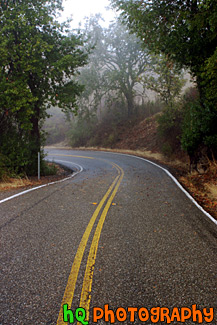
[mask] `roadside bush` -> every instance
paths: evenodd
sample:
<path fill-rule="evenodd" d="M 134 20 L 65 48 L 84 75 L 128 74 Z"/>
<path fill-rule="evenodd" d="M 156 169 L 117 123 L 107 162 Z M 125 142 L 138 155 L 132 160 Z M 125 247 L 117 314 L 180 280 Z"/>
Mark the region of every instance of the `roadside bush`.
<path fill-rule="evenodd" d="M 14 130 L 12 125 L 12 129 L 8 132 L 5 132 L 4 136 L 1 137 L 0 145 L 4 164 L 7 171 L 10 175 L 17 174 L 17 175 L 26 174 L 28 171 L 28 166 L 30 162 L 31 157 L 29 157 L 29 143 L 28 139 L 25 135 L 19 134 L 16 131 L 14 127 Z"/>
<path fill-rule="evenodd" d="M 108 137 L 103 140 L 103 145 L 106 147 L 110 147 L 112 148 L 115 144 L 117 140 L 118 136 L 118 135 L 117 131 L 114 131 L 108 135 Z"/>
<path fill-rule="evenodd" d="M 199 101 L 194 101 L 186 104 L 185 107 L 184 118 L 182 130 L 182 137 L 181 141 L 183 149 L 186 150 L 190 158 L 190 161 L 192 168 L 197 169 L 197 164 L 205 160 L 208 164 L 208 160 L 212 160 L 217 157 L 217 134 L 216 130 L 217 120 L 217 112 L 213 111 L 208 105 L 204 105 L 204 107 L 202 107 Z"/>
<path fill-rule="evenodd" d="M 165 107 L 158 119 L 159 126 L 158 127 L 158 136 L 165 142 L 162 145 L 162 151 L 165 155 L 169 156 L 177 150 L 185 150 L 189 156 L 191 161 L 196 166 L 198 161 L 206 155 L 210 159 L 217 156 L 217 134 L 216 130 L 217 120 L 217 110 L 211 105 L 207 103 L 202 106 L 200 100 L 198 92 L 196 88 L 191 88 L 186 91 L 181 100 L 170 107 Z"/>
<path fill-rule="evenodd" d="M 182 147 L 186 150 L 189 155 L 193 155 L 196 150 L 197 152 L 199 148 L 207 148 L 207 153 L 212 160 L 211 154 L 216 158 L 217 152 L 217 133 L 216 129 L 217 121 L 217 111 L 214 106 L 207 102 L 205 104 L 201 105 L 198 92 L 193 89 L 189 89 L 191 90 L 185 94 L 184 99 L 183 107 L 184 113 L 184 117 L 182 127 L 182 140 L 181 138 Z"/>
<path fill-rule="evenodd" d="M 162 152 L 166 155 L 167 155 L 171 156 L 176 150 L 180 150 L 181 148 L 181 134 L 182 130 L 181 127 L 183 119 L 183 110 L 181 105 L 177 103 L 172 107 L 165 107 L 161 114 L 159 115 L 158 120 L 159 125 L 158 128 L 158 136 L 165 142 L 162 146 Z"/>
<path fill-rule="evenodd" d="M 185 103 L 184 108 L 184 118 L 182 128 L 182 137 L 181 141 L 183 149 L 186 150 L 189 155 L 193 153 L 197 148 L 201 142 L 202 134 L 201 135 L 202 126 L 203 122 L 199 116 L 202 112 L 202 108 L 199 102 L 199 100 L 193 100 L 195 101 L 190 101 Z"/>
<path fill-rule="evenodd" d="M 47 176 L 56 175 L 57 173 L 57 166 L 56 168 L 55 164 L 46 162 L 47 161 L 42 160 L 41 165 L 41 176 Z"/>
<path fill-rule="evenodd" d="M 165 142 L 162 146 L 162 152 L 165 156 L 170 158 L 172 156 L 173 152 L 173 150 L 171 146 L 168 142 Z"/>
<path fill-rule="evenodd" d="M 6 167 L 8 164 L 8 158 L 2 154 L 0 152 L 0 181 L 5 179 L 5 178 L 9 176 L 9 171 L 7 167 Z"/>
<path fill-rule="evenodd" d="M 135 108 L 136 116 L 140 118 L 141 119 L 147 118 L 152 116 L 156 114 L 157 113 L 161 112 L 164 106 L 164 105 L 160 99 L 157 99 L 153 101 L 148 100 L 150 101 L 145 102 L 141 105 L 136 105 Z"/>
<path fill-rule="evenodd" d="M 85 146 L 90 139 L 94 136 L 95 128 L 96 128 L 97 120 L 95 116 L 87 116 L 83 118 L 79 117 L 77 119 L 72 122 L 70 131 L 69 132 L 69 137 L 70 145 L 73 147 Z"/>

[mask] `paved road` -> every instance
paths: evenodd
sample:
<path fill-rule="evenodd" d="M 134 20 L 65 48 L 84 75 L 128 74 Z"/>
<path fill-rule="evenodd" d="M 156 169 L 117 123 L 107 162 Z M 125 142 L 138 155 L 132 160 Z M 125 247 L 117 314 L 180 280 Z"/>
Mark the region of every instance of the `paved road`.
<path fill-rule="evenodd" d="M 211 324 L 217 324 L 217 256 L 217 226 L 211 221 L 193 204 L 164 171 L 140 159 L 112 153 L 57 150 L 50 150 L 48 158 L 57 160 L 76 171 L 83 170 L 74 177 L 63 182 L 33 191 L 0 204 L 1 254 L 1 287 L 0 324 L 16 325 L 64 324 L 61 305 L 66 304 L 73 312 L 76 321 L 75 310 L 80 306 L 86 310 L 90 325 L 94 323 L 94 317 L 98 315 L 98 324 L 112 323 L 119 324 L 163 324 L 172 320 L 171 324 L 179 324 L 182 319 L 187 324 L 197 324 L 202 316 L 202 325 L 211 320 Z M 201 313 L 195 313 L 194 308 L 200 309 Z M 208 308 L 214 308 L 214 315 L 212 320 L 212 311 Z M 181 311 L 181 307 L 190 308 Z M 166 308 L 170 308 L 169 315 Z M 8 197 L 10 193 L 3 194 Z"/>

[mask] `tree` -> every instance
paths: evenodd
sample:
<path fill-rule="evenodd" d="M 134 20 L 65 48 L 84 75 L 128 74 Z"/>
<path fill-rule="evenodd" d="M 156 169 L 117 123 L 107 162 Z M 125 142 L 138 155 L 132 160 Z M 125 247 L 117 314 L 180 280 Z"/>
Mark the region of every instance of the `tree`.
<path fill-rule="evenodd" d="M 112 0 L 113 4 L 122 11 L 122 18 L 127 23 L 131 30 L 137 34 L 143 42 L 143 44 L 156 53 L 163 53 L 180 65 L 189 69 L 196 80 L 200 96 L 200 103 L 202 110 L 194 109 L 193 112 L 197 115 L 194 120 L 197 125 L 197 130 L 198 134 L 197 139 L 197 146 L 202 143 L 210 148 L 214 152 L 217 146 L 216 135 L 213 125 L 217 123 L 216 77 L 217 25 L 217 2 L 209 0 L 186 0 L 182 1 L 176 0 L 144 0 L 140 1 L 130 0 Z M 206 120 L 206 128 L 202 127 L 204 120 Z"/>
<path fill-rule="evenodd" d="M 79 107 L 82 108 L 78 113 L 82 113 L 81 110 L 86 112 L 83 114 L 90 115 L 91 113 L 95 114 L 97 110 L 100 106 L 101 101 L 106 92 L 104 85 L 103 79 L 104 63 L 102 59 L 102 53 L 104 53 L 104 31 L 99 21 L 103 20 L 100 14 L 96 14 L 95 16 L 91 16 L 86 19 L 85 28 L 83 31 L 83 35 L 85 35 L 88 48 L 90 49 L 90 54 L 88 58 L 88 65 L 87 65 L 81 69 L 78 78 L 79 83 L 84 85 L 84 90 L 79 100 Z"/>
<path fill-rule="evenodd" d="M 157 93 L 162 101 L 164 102 L 166 106 L 172 108 L 174 104 L 180 97 L 182 89 L 186 81 L 183 77 L 183 70 L 182 72 L 178 66 L 171 61 L 164 55 L 152 55 L 152 64 L 150 68 L 150 73 L 145 75 L 143 79 L 145 84 L 147 88 Z"/>
<path fill-rule="evenodd" d="M 92 44 L 96 44 L 90 59 L 89 65 L 81 70 L 80 80 L 84 82 L 86 90 L 84 94 L 89 101 L 96 109 L 103 98 L 114 102 L 116 98 L 125 100 L 127 108 L 127 113 L 129 117 L 134 113 L 134 97 L 140 93 L 136 88 L 139 83 L 139 78 L 144 72 L 149 62 L 149 56 L 142 48 L 139 39 L 134 35 L 130 34 L 124 26 L 117 22 L 110 25 L 108 29 L 103 29 L 99 24 L 98 20 L 99 16 L 94 18 L 90 19 L 87 30 L 89 31 Z"/>
<path fill-rule="evenodd" d="M 61 1 L 41 0 L 7 0 L 1 1 L 0 10 L 0 40 L 1 44 L 0 55 L 1 76 L 0 83 L 0 125 L 7 125 L 2 131 L 0 142 L 2 154 L 8 156 L 12 164 L 16 162 L 15 168 L 17 172 L 24 171 L 33 175 L 37 169 L 37 152 L 41 151 L 42 138 L 41 129 L 42 122 L 46 116 L 46 110 L 51 104 L 58 106 L 64 110 L 75 110 L 76 96 L 80 94 L 83 87 L 73 80 L 77 68 L 86 63 L 87 53 L 81 49 L 82 43 L 81 38 L 76 35 L 70 35 L 66 24 L 59 24 L 55 19 L 56 14 L 61 8 Z M 13 127 L 12 144 L 10 137 L 10 132 Z"/>
<path fill-rule="evenodd" d="M 130 27 L 142 40 L 147 46 L 155 52 L 162 52 L 179 63 L 191 69 L 191 71 L 197 75 L 201 66 L 207 58 L 213 55 L 217 45 L 216 35 L 217 35 L 216 19 L 217 11 L 217 5 L 214 1 L 206 0 L 187 0 L 183 1 L 175 0 L 144 0 L 140 1 L 128 0 L 111 0 L 122 12 L 123 19 Z"/>
<path fill-rule="evenodd" d="M 113 23 L 105 33 L 105 45 L 106 49 L 103 55 L 104 65 L 104 78 L 107 82 L 106 87 L 112 91 L 117 93 L 125 98 L 127 105 L 128 118 L 134 113 L 134 99 L 138 92 L 135 87 L 139 84 L 139 77 L 145 72 L 150 60 L 150 57 L 147 52 L 143 50 L 140 42 L 136 36 L 130 33 L 124 26 L 119 23 Z"/>

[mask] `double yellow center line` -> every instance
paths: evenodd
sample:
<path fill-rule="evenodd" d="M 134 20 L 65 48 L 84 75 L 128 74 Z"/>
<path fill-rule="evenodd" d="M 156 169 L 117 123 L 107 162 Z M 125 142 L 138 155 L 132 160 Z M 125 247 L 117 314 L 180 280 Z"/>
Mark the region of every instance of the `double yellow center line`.
<path fill-rule="evenodd" d="M 112 165 L 118 170 L 118 175 L 115 179 L 102 199 L 93 214 L 80 242 L 70 273 L 65 291 L 62 301 L 57 322 L 57 325 L 63 325 L 67 324 L 63 320 L 63 305 L 68 303 L 68 308 L 71 308 L 76 284 L 79 271 L 80 267 L 90 234 L 97 218 L 105 203 L 105 205 L 98 222 L 93 238 L 89 252 L 86 267 L 81 294 L 80 301 L 80 306 L 86 310 L 86 320 L 89 321 L 89 309 L 91 297 L 90 293 L 91 293 L 95 261 L 98 248 L 98 245 L 102 229 L 106 216 L 119 187 L 124 175 L 123 169 L 116 164 L 112 163 Z"/>

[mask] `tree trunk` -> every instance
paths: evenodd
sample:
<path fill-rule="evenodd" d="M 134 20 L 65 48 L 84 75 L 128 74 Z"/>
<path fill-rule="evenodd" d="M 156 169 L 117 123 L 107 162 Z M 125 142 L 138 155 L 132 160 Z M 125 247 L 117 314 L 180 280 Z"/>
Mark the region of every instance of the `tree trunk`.
<path fill-rule="evenodd" d="M 128 118 L 129 118 L 133 115 L 134 109 L 134 104 L 133 95 L 128 93 L 126 96 L 127 102 Z"/>

